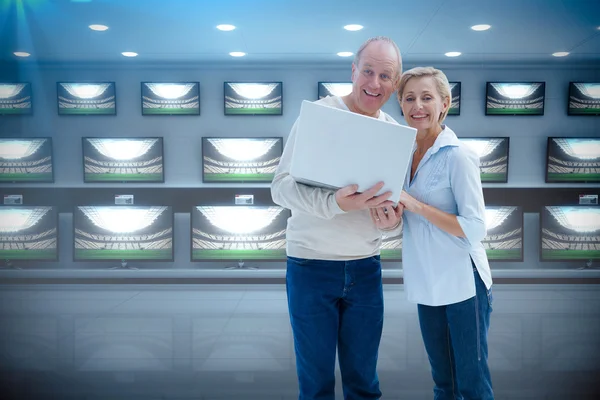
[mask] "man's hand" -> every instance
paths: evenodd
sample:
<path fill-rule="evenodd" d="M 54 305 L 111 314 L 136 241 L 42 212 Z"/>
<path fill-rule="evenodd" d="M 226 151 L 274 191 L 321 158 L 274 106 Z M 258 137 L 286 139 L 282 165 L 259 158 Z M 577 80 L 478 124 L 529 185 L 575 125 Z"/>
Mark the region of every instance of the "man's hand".
<path fill-rule="evenodd" d="M 345 212 L 380 207 L 390 207 L 394 205 L 394 203 L 388 200 L 392 193 L 388 191 L 378 196 L 374 196 L 384 185 L 382 181 L 362 193 L 357 193 L 358 185 L 349 185 L 338 190 L 335 194 L 335 198 L 340 208 Z"/>
<path fill-rule="evenodd" d="M 400 203 L 396 206 L 386 207 L 382 207 L 374 208 L 370 209 L 371 217 L 374 223 L 378 229 L 386 230 L 390 230 L 396 228 L 399 224 L 401 220 L 404 208 L 404 205 Z"/>

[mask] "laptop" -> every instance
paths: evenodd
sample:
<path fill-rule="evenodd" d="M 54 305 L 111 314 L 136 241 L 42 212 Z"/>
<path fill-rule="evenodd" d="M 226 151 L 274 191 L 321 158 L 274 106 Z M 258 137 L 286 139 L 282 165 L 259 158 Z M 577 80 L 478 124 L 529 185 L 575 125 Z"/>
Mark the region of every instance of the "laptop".
<path fill-rule="evenodd" d="M 416 129 L 343 110 L 306 100 L 302 102 L 289 174 L 299 183 L 336 190 L 351 184 L 357 184 L 359 193 L 365 191 L 381 180 L 385 184 L 378 194 L 388 191 L 392 191 L 391 201 L 398 202 L 404 183 L 417 133 Z"/>

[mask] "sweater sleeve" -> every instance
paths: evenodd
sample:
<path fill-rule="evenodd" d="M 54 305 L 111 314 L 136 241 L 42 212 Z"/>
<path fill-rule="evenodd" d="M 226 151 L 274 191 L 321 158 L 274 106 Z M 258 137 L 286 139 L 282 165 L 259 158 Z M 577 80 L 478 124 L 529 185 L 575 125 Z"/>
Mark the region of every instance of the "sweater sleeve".
<path fill-rule="evenodd" d="M 336 215 L 345 213 L 340 208 L 335 198 L 335 191 L 328 189 L 319 188 L 310 186 L 296 182 L 289 173 L 291 161 L 294 150 L 298 121 L 297 119 L 292 128 L 283 152 L 282 156 L 271 185 L 271 194 L 272 198 L 275 203 L 292 211 L 300 212 L 310 214 L 323 219 L 331 219 Z"/>

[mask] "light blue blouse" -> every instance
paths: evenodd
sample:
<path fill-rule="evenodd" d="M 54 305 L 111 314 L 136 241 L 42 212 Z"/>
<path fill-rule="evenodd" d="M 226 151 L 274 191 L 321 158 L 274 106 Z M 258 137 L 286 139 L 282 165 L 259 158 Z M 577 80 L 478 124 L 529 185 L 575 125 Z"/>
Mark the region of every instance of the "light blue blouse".
<path fill-rule="evenodd" d="M 419 201 L 451 214 L 457 215 L 458 221 L 467 238 L 456 237 L 440 229 L 423 217 L 405 210 L 403 218 L 403 242 L 402 259 L 405 290 L 409 301 L 420 304 L 436 306 L 456 303 L 475 296 L 475 285 L 471 258 L 488 290 L 492 284 L 491 271 L 482 241 L 486 237 L 485 207 L 480 177 L 479 160 L 478 156 L 460 141 L 450 128 L 443 126 L 443 130 L 438 136 L 434 144 L 425 154 L 417 168 L 414 178 L 410 182 L 410 168 L 405 179 L 404 190 Z"/>

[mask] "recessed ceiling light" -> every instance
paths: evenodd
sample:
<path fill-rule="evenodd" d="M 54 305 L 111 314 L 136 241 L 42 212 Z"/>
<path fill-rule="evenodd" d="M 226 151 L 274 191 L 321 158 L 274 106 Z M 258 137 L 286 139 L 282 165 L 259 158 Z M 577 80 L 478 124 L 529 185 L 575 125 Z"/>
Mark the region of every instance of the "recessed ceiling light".
<path fill-rule="evenodd" d="M 452 52 L 448 52 L 444 54 L 448 57 L 456 57 L 461 55 L 463 53 L 454 51 Z"/>
<path fill-rule="evenodd" d="M 553 56 L 558 57 L 564 57 L 570 54 L 568 53 L 570 52 L 566 52 L 562 51 L 564 52 L 556 52 L 552 54 Z"/>
<path fill-rule="evenodd" d="M 483 31 L 487 30 L 491 28 L 491 26 L 487 24 L 481 24 L 477 25 L 471 26 L 471 29 L 477 31 Z"/>
<path fill-rule="evenodd" d="M 221 25 L 217 25 L 217 29 L 221 30 L 222 31 L 231 31 L 237 28 L 233 25 L 227 24 L 219 24 Z"/>
<path fill-rule="evenodd" d="M 348 30 L 349 31 L 358 31 L 363 29 L 363 26 L 358 24 L 350 24 L 345 26 L 344 25 L 344 29 Z"/>
<path fill-rule="evenodd" d="M 30 53 L 17 51 L 18 52 L 14 52 L 13 54 L 18 57 L 29 57 L 30 55 Z"/>
<path fill-rule="evenodd" d="M 138 53 L 132 52 L 125 51 L 127 52 L 122 52 L 121 54 L 126 57 L 134 57 L 138 56 Z"/>
<path fill-rule="evenodd" d="M 242 57 L 246 55 L 246 53 L 244 52 L 230 52 L 229 55 L 233 57 Z"/>
<path fill-rule="evenodd" d="M 91 24 L 93 25 L 89 25 L 89 27 L 91 30 L 98 31 L 105 31 L 109 29 L 108 26 L 99 24 Z"/>
<path fill-rule="evenodd" d="M 349 57 L 353 55 L 353 52 L 349 52 L 345 51 L 347 52 L 338 52 L 337 55 L 341 57 Z"/>

